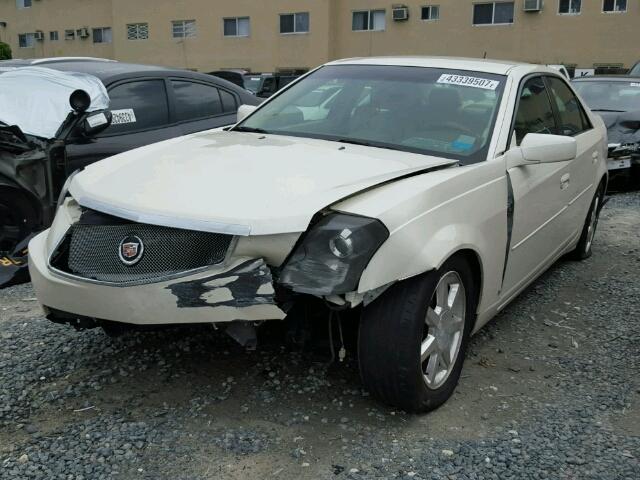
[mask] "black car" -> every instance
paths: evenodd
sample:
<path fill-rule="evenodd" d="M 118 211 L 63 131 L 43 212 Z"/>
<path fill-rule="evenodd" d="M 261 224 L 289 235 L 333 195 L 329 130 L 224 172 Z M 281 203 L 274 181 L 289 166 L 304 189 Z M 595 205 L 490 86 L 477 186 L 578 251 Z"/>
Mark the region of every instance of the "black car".
<path fill-rule="evenodd" d="M 245 70 L 236 69 L 234 70 L 223 70 L 210 72 L 210 75 L 219 77 L 229 81 L 243 88 L 261 98 L 267 98 L 298 78 L 301 75 L 285 75 L 278 73 L 250 73 Z"/>
<path fill-rule="evenodd" d="M 274 94 L 281 89 L 301 76 L 299 75 L 287 75 L 267 73 L 261 73 L 251 74 L 249 73 L 244 75 L 244 87 L 258 97 L 263 98 L 267 98 Z"/>
<path fill-rule="evenodd" d="M 26 60 L 0 62 L 2 68 L 38 66 L 61 71 L 87 73 L 100 79 L 108 91 L 111 124 L 106 128 L 91 129 L 87 124 L 87 114 L 79 110 L 69 115 L 54 137 L 48 139 L 32 137 L 21 132 L 19 125 L 0 125 L 0 287 L 13 277 L 16 265 L 21 266 L 25 243 L 23 239 L 33 233 L 48 227 L 53 217 L 58 196 L 66 178 L 73 172 L 101 159 L 135 148 L 179 136 L 235 123 L 237 110 L 241 104 L 257 105 L 261 101 L 245 90 L 225 80 L 198 72 L 145 65 L 137 65 L 97 59 L 74 59 L 47 59 L 36 63 Z"/>
<path fill-rule="evenodd" d="M 209 72 L 209 74 L 223 79 L 228 81 L 242 88 L 245 88 L 244 76 L 248 74 L 247 70 L 236 69 L 231 70 L 221 70 L 217 71 Z"/>
<path fill-rule="evenodd" d="M 574 79 L 572 83 L 574 87 L 593 111 L 603 119 L 608 131 L 609 154 L 608 163 L 609 173 L 613 176 L 624 175 L 627 179 L 635 182 L 640 175 L 640 75 L 638 76 L 593 76 Z"/>

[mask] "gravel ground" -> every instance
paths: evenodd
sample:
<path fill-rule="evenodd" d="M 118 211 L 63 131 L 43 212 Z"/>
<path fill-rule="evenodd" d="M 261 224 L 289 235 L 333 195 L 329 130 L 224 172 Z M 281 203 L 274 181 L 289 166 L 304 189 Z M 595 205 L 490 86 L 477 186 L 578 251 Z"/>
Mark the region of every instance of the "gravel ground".
<path fill-rule="evenodd" d="M 98 331 L 78 332 L 43 319 L 29 284 L 0 292 L 0 479 L 217 479 L 221 478 L 348 479 L 391 478 L 440 479 L 640 479 L 640 236 L 640 193 L 616 194 L 604 210 L 592 258 L 583 263 L 560 261 L 473 339 L 459 388 L 447 405 L 428 415 L 414 416 L 382 406 L 363 392 L 352 350 L 344 363 L 327 365 L 327 355 L 291 352 L 276 339 L 262 341 L 256 352 L 246 352 L 220 332 L 198 328 L 133 333 L 113 340 Z"/>

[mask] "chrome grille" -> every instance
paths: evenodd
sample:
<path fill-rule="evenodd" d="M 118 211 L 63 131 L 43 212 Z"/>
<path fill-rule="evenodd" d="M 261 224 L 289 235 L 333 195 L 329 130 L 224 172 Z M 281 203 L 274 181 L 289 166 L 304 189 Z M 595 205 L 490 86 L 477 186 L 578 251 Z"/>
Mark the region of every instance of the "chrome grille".
<path fill-rule="evenodd" d="M 90 224 L 76 223 L 71 228 L 66 242 L 60 247 L 67 248 L 67 252 L 56 252 L 56 257 L 66 259 L 62 263 L 54 266 L 74 275 L 93 280 L 128 285 L 149 283 L 182 273 L 223 262 L 234 236 L 229 235 L 186 230 L 146 224 L 117 222 L 117 224 Z M 129 236 L 137 236 L 144 243 L 144 252 L 136 265 L 126 265 L 120 260 L 119 251 L 122 240 Z"/>

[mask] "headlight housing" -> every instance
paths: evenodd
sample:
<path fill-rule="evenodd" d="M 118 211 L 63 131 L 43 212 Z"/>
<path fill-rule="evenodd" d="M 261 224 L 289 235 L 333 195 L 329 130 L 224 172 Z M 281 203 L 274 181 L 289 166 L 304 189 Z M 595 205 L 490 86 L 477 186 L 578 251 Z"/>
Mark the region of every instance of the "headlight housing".
<path fill-rule="evenodd" d="M 61 189 L 57 202 L 56 207 L 56 212 L 64 202 L 65 199 L 69 193 L 69 188 L 72 181 L 75 176 L 83 170 L 81 169 L 77 169 L 70 174 L 67 178 Z"/>
<path fill-rule="evenodd" d="M 356 290 L 362 273 L 372 257 L 389 235 L 387 228 L 377 219 L 342 213 L 330 213 L 318 221 L 306 234 L 286 263 L 279 277 L 279 283 L 297 292 L 319 295 L 330 295 L 347 293 Z"/>

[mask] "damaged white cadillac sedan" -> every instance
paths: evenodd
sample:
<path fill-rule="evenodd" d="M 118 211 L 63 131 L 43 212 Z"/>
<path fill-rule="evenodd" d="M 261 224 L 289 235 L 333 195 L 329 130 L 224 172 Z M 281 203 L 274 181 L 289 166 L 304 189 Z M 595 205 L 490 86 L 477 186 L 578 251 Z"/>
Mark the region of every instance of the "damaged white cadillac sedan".
<path fill-rule="evenodd" d="M 246 322 L 283 319 L 293 303 L 321 297 L 331 309 L 361 309 L 358 352 L 363 382 L 380 399 L 413 412 L 435 409 L 451 395 L 459 379 L 468 338 L 555 261 L 568 252 L 580 260 L 589 256 L 606 185 L 607 135 L 602 121 L 588 110 L 557 71 L 534 65 L 450 58 L 400 57 L 343 60 L 323 65 L 255 109 L 241 107 L 239 123 L 228 131 L 199 133 L 137 149 L 87 167 L 68 182 L 52 227 L 31 240 L 29 265 L 34 287 L 49 319 L 82 328 L 95 326 Z"/>

